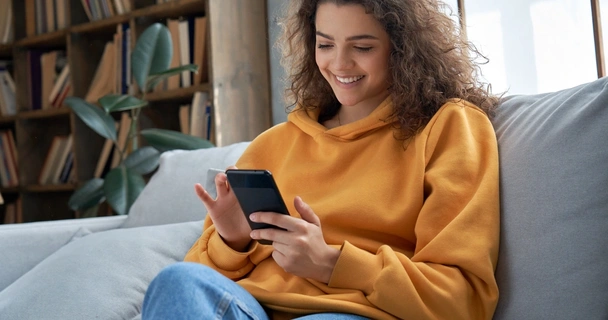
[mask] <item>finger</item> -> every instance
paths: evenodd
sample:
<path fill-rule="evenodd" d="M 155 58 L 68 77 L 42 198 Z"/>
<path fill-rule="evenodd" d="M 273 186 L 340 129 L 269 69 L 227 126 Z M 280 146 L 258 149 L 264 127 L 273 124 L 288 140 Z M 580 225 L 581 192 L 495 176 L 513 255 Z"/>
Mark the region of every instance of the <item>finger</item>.
<path fill-rule="evenodd" d="M 226 170 L 233 169 L 238 169 L 236 166 L 232 165 L 230 167 L 229 165 L 226 169 Z"/>
<path fill-rule="evenodd" d="M 200 183 L 196 183 L 194 187 L 195 191 L 195 192 L 199 198 L 207 208 L 209 208 L 213 205 L 214 201 L 214 200 L 207 192 L 202 186 Z"/>
<path fill-rule="evenodd" d="M 320 226 L 320 220 L 309 205 L 304 202 L 298 195 L 294 199 L 294 205 L 296 209 L 300 215 L 302 219 L 317 226 Z"/>
<path fill-rule="evenodd" d="M 285 243 L 285 236 L 287 232 L 283 230 L 275 228 L 263 228 L 259 229 L 255 229 L 250 232 L 250 237 L 255 240 L 260 240 L 262 239 L 271 241 L 274 243 Z"/>
<path fill-rule="evenodd" d="M 218 197 L 223 196 L 225 196 L 229 191 L 229 185 L 227 182 L 227 177 L 225 173 L 217 173 L 215 177 L 215 181 L 216 189 Z"/>
<path fill-rule="evenodd" d="M 287 215 L 282 214 L 274 212 L 253 212 L 249 217 L 251 221 L 260 223 L 264 223 L 279 227 L 288 230 L 293 231 L 295 226 L 300 220 Z"/>

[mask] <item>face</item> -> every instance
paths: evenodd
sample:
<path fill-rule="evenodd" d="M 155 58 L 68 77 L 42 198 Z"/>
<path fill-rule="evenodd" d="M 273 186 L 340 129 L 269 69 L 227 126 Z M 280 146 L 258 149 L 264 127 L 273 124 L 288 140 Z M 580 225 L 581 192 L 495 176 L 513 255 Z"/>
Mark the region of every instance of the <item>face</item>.
<path fill-rule="evenodd" d="M 357 108 L 370 114 L 388 95 L 389 79 L 389 70 L 390 40 L 388 35 L 381 25 L 371 14 L 367 14 L 363 6 L 359 5 L 344 5 L 338 6 L 332 3 L 323 3 L 318 7 L 315 20 L 316 30 L 316 42 L 315 57 L 318 68 L 331 87 L 339 102 L 344 106 Z"/>

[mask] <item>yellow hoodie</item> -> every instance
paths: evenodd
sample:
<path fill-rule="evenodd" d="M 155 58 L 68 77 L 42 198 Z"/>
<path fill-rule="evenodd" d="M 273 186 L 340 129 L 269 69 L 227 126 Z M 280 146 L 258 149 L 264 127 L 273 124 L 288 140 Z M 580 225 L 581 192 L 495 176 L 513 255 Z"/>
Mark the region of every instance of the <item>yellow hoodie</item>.
<path fill-rule="evenodd" d="M 273 247 L 253 244 L 248 252 L 236 252 L 224 244 L 208 217 L 202 235 L 189 251 L 185 260 L 203 263 L 236 281 L 269 309 L 295 314 L 322 312 L 341 312 L 357 314 L 374 319 L 491 319 L 498 299 L 498 290 L 494 275 L 499 243 L 499 212 L 498 157 L 495 133 L 486 115 L 478 108 L 466 102 L 453 100 L 444 105 L 421 132 L 407 142 L 396 140 L 392 126 L 384 121 L 392 111 L 390 97 L 364 119 L 329 130 L 317 122 L 318 111 L 299 110 L 290 114 L 287 122 L 269 129 L 254 140 L 236 164 L 240 169 L 269 169 L 274 176 L 292 216 L 300 217 L 293 206 L 293 198 L 298 194 L 319 216 L 325 240 L 328 244 L 341 249 L 341 254 L 328 284 L 298 277 L 286 272 L 275 263 L 271 255 Z"/>

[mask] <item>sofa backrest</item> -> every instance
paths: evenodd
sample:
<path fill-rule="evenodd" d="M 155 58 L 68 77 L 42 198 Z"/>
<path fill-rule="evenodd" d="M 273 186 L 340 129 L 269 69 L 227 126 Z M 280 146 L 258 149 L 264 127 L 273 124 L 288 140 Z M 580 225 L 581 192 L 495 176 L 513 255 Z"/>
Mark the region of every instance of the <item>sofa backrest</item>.
<path fill-rule="evenodd" d="M 496 273 L 500 291 L 500 297 L 495 319 L 608 319 L 608 81 L 608 77 L 556 93 L 507 97 L 501 104 L 493 122 L 498 138 L 500 161 L 501 213 L 501 243 L 498 267 Z"/>

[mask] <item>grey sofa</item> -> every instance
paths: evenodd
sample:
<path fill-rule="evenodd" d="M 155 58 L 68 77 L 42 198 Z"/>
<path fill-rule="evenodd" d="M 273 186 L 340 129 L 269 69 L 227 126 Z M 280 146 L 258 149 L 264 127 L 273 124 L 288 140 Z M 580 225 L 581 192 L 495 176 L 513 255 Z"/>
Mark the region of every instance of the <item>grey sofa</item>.
<path fill-rule="evenodd" d="M 507 97 L 502 102 L 493 121 L 499 142 L 501 171 L 501 250 L 496 275 L 502 293 L 494 319 L 608 319 L 608 94 L 608 79 L 601 79 L 591 83 L 549 94 Z M 121 216 L 0 226 L 0 319 L 139 319 L 142 300 L 148 284 L 158 271 L 168 264 L 181 260 L 190 246 L 200 234 L 205 210 L 192 191 L 195 182 L 210 184 L 215 168 L 223 168 L 234 163 L 248 143 L 244 142 L 224 147 L 193 151 L 174 151 L 163 153 L 160 167 L 127 216 Z"/>

